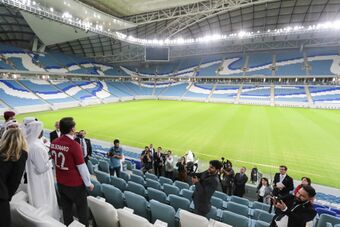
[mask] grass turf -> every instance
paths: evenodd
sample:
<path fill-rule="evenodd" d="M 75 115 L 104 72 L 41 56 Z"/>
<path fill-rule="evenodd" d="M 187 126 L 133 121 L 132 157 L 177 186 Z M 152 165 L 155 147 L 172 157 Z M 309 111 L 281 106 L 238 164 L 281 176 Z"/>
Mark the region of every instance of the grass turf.
<path fill-rule="evenodd" d="M 244 165 L 250 169 L 256 165 L 262 172 L 274 174 L 278 169 L 277 165 L 284 164 L 288 166 L 288 174 L 297 179 L 303 176 L 309 176 L 313 182 L 340 188 L 340 177 L 336 177 L 340 172 L 340 111 L 334 110 L 327 110 L 309 109 L 238 105 L 150 100 L 146 101 L 135 101 L 53 111 L 27 114 L 18 116 L 20 120 L 25 116 L 34 116 L 44 122 L 46 128 L 52 129 L 55 121 L 66 116 L 73 116 L 77 123 L 77 129 L 86 129 L 89 137 L 110 141 L 118 137 L 123 144 L 140 147 L 152 143 L 156 146 L 160 145 L 164 148 L 173 150 L 175 154 L 182 155 L 190 149 L 202 160 L 218 159 L 222 156 L 232 160 L 238 166 Z"/>

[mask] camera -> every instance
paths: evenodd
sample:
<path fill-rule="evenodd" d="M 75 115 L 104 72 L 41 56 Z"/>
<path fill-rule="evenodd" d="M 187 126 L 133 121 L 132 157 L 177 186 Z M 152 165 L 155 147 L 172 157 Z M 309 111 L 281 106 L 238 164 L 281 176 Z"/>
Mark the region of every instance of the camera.
<path fill-rule="evenodd" d="M 274 201 L 276 201 L 276 203 L 281 203 L 282 201 L 281 197 L 277 196 L 273 196 L 272 199 Z"/>

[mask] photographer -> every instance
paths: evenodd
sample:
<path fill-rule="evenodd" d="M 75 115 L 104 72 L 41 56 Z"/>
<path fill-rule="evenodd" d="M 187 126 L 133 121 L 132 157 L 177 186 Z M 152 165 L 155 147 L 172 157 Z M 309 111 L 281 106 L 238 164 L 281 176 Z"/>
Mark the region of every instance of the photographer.
<path fill-rule="evenodd" d="M 209 212 L 211 208 L 211 204 L 210 201 L 213 194 L 217 188 L 219 183 L 218 173 L 222 166 L 221 162 L 217 160 L 213 160 L 209 162 L 210 166 L 209 167 L 206 171 L 199 174 L 194 174 L 194 176 L 192 176 L 192 182 L 195 186 L 195 190 L 193 194 L 193 200 L 195 208 L 194 212 L 199 215 L 206 216 Z"/>
<path fill-rule="evenodd" d="M 272 221 L 270 227 L 305 227 L 307 222 L 312 221 L 317 214 L 312 205 L 312 203 L 316 194 L 314 188 L 309 185 L 302 185 L 298 192 L 294 196 L 290 194 L 281 200 L 280 197 L 273 197 L 273 203 L 278 211 L 278 213 L 274 216 Z"/>
<path fill-rule="evenodd" d="M 157 152 L 155 152 L 153 156 L 154 164 L 154 171 L 155 175 L 159 176 L 158 177 L 162 175 L 163 159 L 162 148 L 160 147 L 158 147 Z"/>
<path fill-rule="evenodd" d="M 232 164 L 228 159 L 227 162 L 225 162 L 222 169 L 221 168 L 222 180 L 223 192 L 230 196 L 231 196 L 233 192 L 233 188 L 234 178 L 235 174 L 233 168 L 232 169 Z"/>
<path fill-rule="evenodd" d="M 183 182 L 187 182 L 187 172 L 186 161 L 185 156 L 184 156 L 180 158 L 176 165 L 176 166 L 178 169 L 178 177 L 177 175 L 178 180 Z"/>
<path fill-rule="evenodd" d="M 123 152 L 121 147 L 120 146 L 120 141 L 117 139 L 115 139 L 114 142 L 114 146 L 110 148 L 110 150 L 107 154 L 110 160 L 110 175 L 114 176 L 115 171 L 118 178 L 120 174 L 121 164 L 121 160 L 123 157 Z"/>
<path fill-rule="evenodd" d="M 141 156 L 141 160 L 143 167 L 142 171 L 143 171 L 144 174 L 153 168 L 152 155 L 150 150 L 148 146 L 146 146 L 144 151 L 142 152 Z"/>

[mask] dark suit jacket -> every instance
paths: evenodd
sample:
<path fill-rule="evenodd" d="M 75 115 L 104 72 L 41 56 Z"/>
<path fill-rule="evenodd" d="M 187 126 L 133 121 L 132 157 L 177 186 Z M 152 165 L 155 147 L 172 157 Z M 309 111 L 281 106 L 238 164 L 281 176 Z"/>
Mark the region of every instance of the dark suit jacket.
<path fill-rule="evenodd" d="M 162 155 L 161 153 L 159 158 L 158 155 L 158 153 L 156 152 L 154 152 L 153 159 L 154 163 L 154 167 L 156 168 L 161 166 L 163 164 L 163 160 Z"/>
<path fill-rule="evenodd" d="M 282 182 L 285 186 L 286 187 L 281 190 L 278 190 L 276 187 L 275 189 L 276 183 L 280 182 L 280 173 L 276 173 L 274 177 L 274 181 L 273 182 L 274 186 L 273 195 L 277 196 L 278 195 L 282 197 L 284 197 L 288 195 L 290 191 L 294 189 L 294 185 L 293 180 L 290 176 L 286 175 Z"/>
<path fill-rule="evenodd" d="M 54 139 L 58 138 L 58 135 L 55 129 L 54 131 L 50 132 L 50 143 L 52 143 Z"/>
<path fill-rule="evenodd" d="M 235 187 L 234 191 L 234 195 L 241 196 L 243 196 L 245 193 L 245 185 L 248 180 L 248 178 L 246 174 L 243 174 L 242 178 L 240 173 L 236 173 L 235 177 L 234 178 L 234 183 Z"/>
<path fill-rule="evenodd" d="M 89 158 L 89 156 L 92 156 L 92 147 L 90 139 L 85 138 L 85 141 L 87 149 L 87 155 L 88 156 L 84 157 L 85 162 L 87 162 Z M 74 139 L 76 140 L 75 141 L 79 143 L 80 145 L 80 138 L 78 137 Z"/>
<path fill-rule="evenodd" d="M 195 208 L 195 211 L 197 214 L 204 215 L 208 214 L 211 208 L 211 204 L 210 201 L 213 194 L 216 190 L 218 186 L 219 182 L 218 176 L 216 173 L 215 175 L 211 175 L 206 171 L 198 175 L 199 179 L 200 179 L 198 183 L 195 184 L 195 190 L 192 196 Z"/>
<path fill-rule="evenodd" d="M 313 207 L 309 202 L 302 204 L 298 205 L 294 204 L 294 197 L 293 195 L 289 195 L 283 199 L 282 200 L 287 206 L 288 209 L 284 212 L 280 211 L 279 214 L 276 214 L 273 219 L 271 224 L 270 227 L 276 227 L 276 223 L 275 221 L 278 217 L 279 216 L 288 216 L 288 226 L 286 227 L 305 227 L 307 222 L 313 220 L 317 213 L 316 212 Z"/>

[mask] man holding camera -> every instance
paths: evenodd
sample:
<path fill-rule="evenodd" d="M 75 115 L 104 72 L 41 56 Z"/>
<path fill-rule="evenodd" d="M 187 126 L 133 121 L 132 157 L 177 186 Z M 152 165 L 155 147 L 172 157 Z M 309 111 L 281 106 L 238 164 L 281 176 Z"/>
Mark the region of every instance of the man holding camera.
<path fill-rule="evenodd" d="M 212 160 L 209 164 L 210 164 L 209 168 L 205 172 L 194 174 L 192 177 L 192 182 L 195 186 L 195 190 L 193 194 L 193 200 L 195 208 L 194 212 L 199 215 L 206 216 L 209 212 L 211 208 L 211 204 L 210 201 L 213 194 L 216 190 L 220 181 L 219 180 L 218 173 L 222 167 L 222 163 L 220 161 L 216 160 Z"/>
<path fill-rule="evenodd" d="M 317 214 L 312 205 L 312 203 L 316 194 L 314 188 L 309 185 L 302 185 L 298 192 L 294 195 L 289 194 L 289 195 L 281 199 L 278 197 L 273 197 L 272 201 L 279 213 L 274 216 L 272 221 L 270 227 L 305 227 L 307 222 L 312 221 Z"/>

